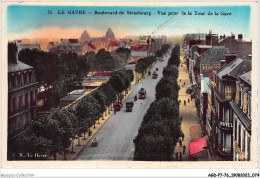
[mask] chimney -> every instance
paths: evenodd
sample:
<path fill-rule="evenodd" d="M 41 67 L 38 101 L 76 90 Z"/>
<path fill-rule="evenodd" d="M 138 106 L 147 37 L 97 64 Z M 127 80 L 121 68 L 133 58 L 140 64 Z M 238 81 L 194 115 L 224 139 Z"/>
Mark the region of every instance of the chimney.
<path fill-rule="evenodd" d="M 17 43 L 8 43 L 8 62 L 12 62 L 17 64 L 18 62 L 18 48 L 16 44 Z"/>
<path fill-rule="evenodd" d="M 219 39 L 222 39 L 222 35 L 221 34 Z"/>
<path fill-rule="evenodd" d="M 235 35 L 233 33 L 231 36 L 232 39 L 235 39 Z"/>
<path fill-rule="evenodd" d="M 233 61 L 233 60 L 237 58 L 237 55 L 235 54 L 226 54 L 225 57 L 226 60 L 226 64 L 228 64 Z"/>
<path fill-rule="evenodd" d="M 211 34 L 207 34 L 209 35 L 206 35 L 206 45 L 211 45 L 211 36 L 212 38 Z"/>
<path fill-rule="evenodd" d="M 220 61 L 221 67 L 225 65 L 226 61 L 227 60 L 222 60 Z"/>
<path fill-rule="evenodd" d="M 225 37 L 225 33 L 223 36 L 223 39 L 225 39 L 226 35 Z"/>
<path fill-rule="evenodd" d="M 242 41 L 243 35 L 241 34 L 238 35 L 238 40 L 241 41 Z"/>

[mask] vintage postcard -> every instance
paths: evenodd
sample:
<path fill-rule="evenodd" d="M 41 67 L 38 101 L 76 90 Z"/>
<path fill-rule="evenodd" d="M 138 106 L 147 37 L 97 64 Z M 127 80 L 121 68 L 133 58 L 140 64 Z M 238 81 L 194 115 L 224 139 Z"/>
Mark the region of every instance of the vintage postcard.
<path fill-rule="evenodd" d="M 96 2 L 22 2 L 2 2 L 2 51 L 1 66 L 2 76 L 1 81 L 2 161 L 2 168 L 257 168 L 258 164 L 258 58 L 258 2 L 251 2 Z"/>

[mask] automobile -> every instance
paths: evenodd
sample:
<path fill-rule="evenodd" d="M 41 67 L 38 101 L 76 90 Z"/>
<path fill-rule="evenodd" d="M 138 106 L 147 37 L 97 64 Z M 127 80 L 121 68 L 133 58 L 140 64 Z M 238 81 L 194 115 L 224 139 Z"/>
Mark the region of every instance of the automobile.
<path fill-rule="evenodd" d="M 142 87 L 139 91 L 139 99 L 145 99 L 146 97 L 146 90 L 143 88 Z"/>
<path fill-rule="evenodd" d="M 116 112 L 117 111 L 120 111 L 121 107 L 121 103 L 119 102 L 117 102 L 114 107 L 115 107 Z"/>
<path fill-rule="evenodd" d="M 132 109 L 134 105 L 134 102 L 132 101 L 127 101 L 126 104 L 126 112 L 132 112 Z"/>
<path fill-rule="evenodd" d="M 152 77 L 154 79 L 155 79 L 159 76 L 158 75 L 154 70 Z"/>
<path fill-rule="evenodd" d="M 92 141 L 92 146 L 98 146 L 98 143 L 97 138 L 94 138 Z"/>

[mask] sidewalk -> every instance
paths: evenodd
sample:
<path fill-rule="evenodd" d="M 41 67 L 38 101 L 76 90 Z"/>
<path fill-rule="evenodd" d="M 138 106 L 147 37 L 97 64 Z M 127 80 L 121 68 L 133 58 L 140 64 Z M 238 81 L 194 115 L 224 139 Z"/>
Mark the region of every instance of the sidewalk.
<path fill-rule="evenodd" d="M 187 70 L 186 64 L 182 64 L 185 62 L 183 58 L 183 56 L 180 57 L 181 63 L 178 69 L 179 70 L 179 74 L 178 83 L 180 87 L 179 94 L 179 100 L 181 100 L 180 107 L 179 105 L 180 112 L 180 116 L 182 116 L 182 119 L 181 128 L 185 136 L 181 146 L 185 145 L 186 147 L 185 154 L 182 154 L 182 161 L 192 161 L 192 157 L 189 156 L 189 142 L 193 141 L 202 137 L 203 137 L 202 131 L 201 127 L 198 122 L 199 120 L 197 112 L 195 105 L 195 102 L 191 100 L 190 98 L 190 94 L 186 94 L 187 84 L 191 83 L 190 82 L 189 77 Z M 176 161 L 175 154 L 177 151 L 180 154 L 179 152 L 183 153 L 183 147 L 180 147 L 179 143 L 178 142 L 175 148 L 174 155 Z M 184 99 L 186 102 L 186 107 L 184 104 Z M 182 86 L 185 81 L 185 85 L 183 88 Z M 190 99 L 189 103 L 187 99 Z M 181 78 L 181 83 L 180 81 Z"/>
<path fill-rule="evenodd" d="M 109 113 L 108 110 L 111 107 L 108 107 L 107 110 L 106 115 L 104 112 L 103 115 L 103 119 L 99 118 L 99 124 L 97 120 L 94 129 L 94 125 L 89 129 L 92 131 L 92 135 L 90 136 L 88 136 L 88 132 L 85 136 L 85 140 L 84 137 L 80 137 L 80 145 L 78 145 L 78 139 L 75 139 L 73 143 L 73 153 L 71 152 L 72 150 L 72 146 L 71 146 L 65 150 L 67 150 L 66 155 L 66 160 L 73 160 L 77 155 L 91 139 L 98 131 L 107 120 L 114 114 L 114 110 L 110 111 L 110 114 L 107 113 Z M 62 151 L 61 153 L 57 153 L 57 160 L 64 160 L 64 155 Z M 126 96 L 127 97 L 124 97 L 123 101 L 132 93 L 133 89 L 131 89 Z"/>

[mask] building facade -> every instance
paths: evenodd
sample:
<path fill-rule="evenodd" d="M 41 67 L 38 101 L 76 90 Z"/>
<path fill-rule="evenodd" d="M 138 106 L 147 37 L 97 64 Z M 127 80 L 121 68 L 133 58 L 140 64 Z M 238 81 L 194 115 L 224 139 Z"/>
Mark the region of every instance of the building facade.
<path fill-rule="evenodd" d="M 250 155 L 251 145 L 251 90 L 251 71 L 246 73 L 239 76 L 239 80 L 236 83 L 236 93 L 235 100 L 230 102 L 232 119 L 233 119 L 233 160 L 236 161 L 250 161 L 251 159 Z"/>
<path fill-rule="evenodd" d="M 30 122 L 36 118 L 36 86 L 37 82 L 35 80 L 34 68 L 21 62 L 17 58 L 17 52 L 18 52 L 16 44 L 10 42 L 8 45 L 8 147 L 8 151 L 12 151 L 11 145 L 15 144 L 15 139 L 28 128 Z"/>
<path fill-rule="evenodd" d="M 210 87 L 211 91 L 208 97 L 209 103 L 208 101 L 207 123 L 209 124 L 208 128 L 211 128 L 210 133 L 210 139 L 212 143 L 213 149 L 218 151 L 216 153 L 218 157 L 224 160 L 233 160 L 233 118 L 231 113 L 231 109 L 230 102 L 235 99 L 236 91 L 236 82 L 238 77 L 241 73 L 246 72 L 251 70 L 251 58 L 237 58 L 232 61 L 226 60 L 226 64 L 221 68 L 217 71 L 213 71 L 213 78 Z"/>

